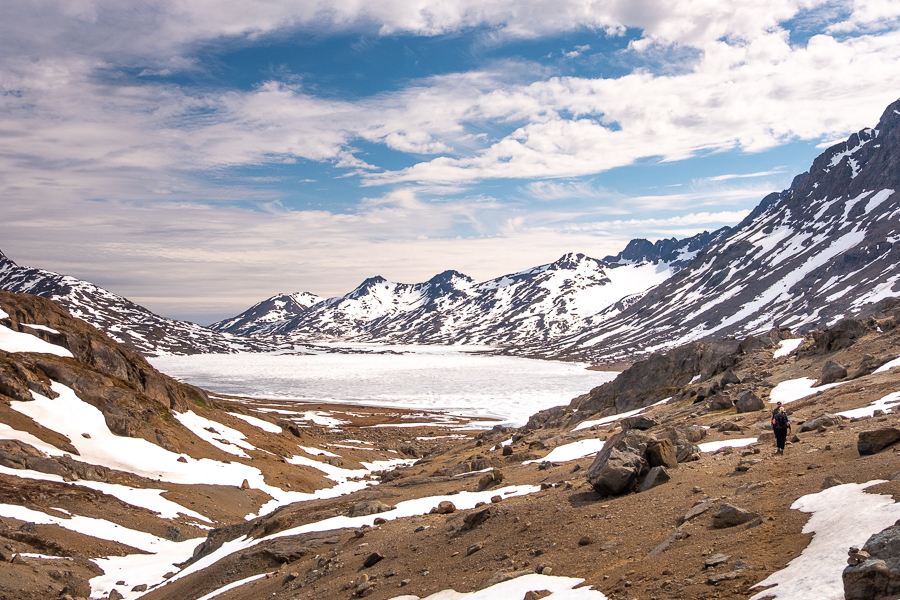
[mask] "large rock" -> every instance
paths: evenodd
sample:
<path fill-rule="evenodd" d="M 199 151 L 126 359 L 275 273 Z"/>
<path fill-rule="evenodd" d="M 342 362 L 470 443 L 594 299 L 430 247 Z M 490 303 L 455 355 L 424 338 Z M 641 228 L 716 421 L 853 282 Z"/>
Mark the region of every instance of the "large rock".
<path fill-rule="evenodd" d="M 848 373 L 845 367 L 830 360 L 825 363 L 820 378 L 820 384 L 829 384 L 838 381 L 847 377 Z"/>
<path fill-rule="evenodd" d="M 900 429 L 888 427 L 874 430 L 868 430 L 860 432 L 857 445 L 858 451 L 861 456 L 870 455 L 874 454 L 890 446 L 900 440 Z"/>
<path fill-rule="evenodd" d="M 752 521 L 759 518 L 759 514 L 725 503 L 723 503 L 713 517 L 713 527 L 718 528 L 725 528 L 732 527 Z"/>
<path fill-rule="evenodd" d="M 831 427 L 840 424 L 844 418 L 839 415 L 825 413 L 804 422 L 798 429 L 798 433 L 817 430 L 820 426 Z"/>
<path fill-rule="evenodd" d="M 631 429 L 646 430 L 656 426 L 660 423 L 649 417 L 642 415 L 635 415 L 637 416 L 628 417 L 621 420 L 620 423 L 623 430 Z"/>
<path fill-rule="evenodd" d="M 370 501 L 360 502 L 353 505 L 350 510 L 349 517 L 354 517 L 365 516 L 389 511 L 394 509 L 394 507 L 376 500 Z"/>
<path fill-rule="evenodd" d="M 638 487 L 638 492 L 644 492 L 658 486 L 668 482 L 671 478 L 666 470 L 664 466 L 655 466 L 649 470 L 647 475 Z"/>
<path fill-rule="evenodd" d="M 694 442 L 699 441 L 707 435 L 707 431 L 701 427 L 697 426 L 690 426 L 686 427 L 676 427 L 661 434 L 673 442 L 676 459 L 678 463 L 688 462 L 700 459 L 700 449 Z"/>
<path fill-rule="evenodd" d="M 754 392 L 747 389 L 739 394 L 734 404 L 738 413 L 744 413 L 762 410 L 766 408 L 765 402 Z"/>
<path fill-rule="evenodd" d="M 720 392 L 710 398 L 709 410 L 712 411 L 726 410 L 734 407 L 734 402 L 730 395 L 726 393 Z"/>
<path fill-rule="evenodd" d="M 843 572 L 844 599 L 849 600 L 894 600 L 900 596 L 900 520 L 892 526 L 870 537 L 862 550 L 870 556 L 859 564 L 846 567 Z"/>
<path fill-rule="evenodd" d="M 618 495 L 631 490 L 648 470 L 648 463 L 645 457 L 647 446 L 654 438 L 643 431 L 630 429 L 619 433 L 610 438 L 588 469 L 585 476 L 596 492 L 606 496 Z"/>
<path fill-rule="evenodd" d="M 646 457 L 651 468 L 660 466 L 662 467 L 677 468 L 677 456 L 675 450 L 675 446 L 671 439 L 665 438 L 664 439 L 652 441 L 648 443 Z"/>

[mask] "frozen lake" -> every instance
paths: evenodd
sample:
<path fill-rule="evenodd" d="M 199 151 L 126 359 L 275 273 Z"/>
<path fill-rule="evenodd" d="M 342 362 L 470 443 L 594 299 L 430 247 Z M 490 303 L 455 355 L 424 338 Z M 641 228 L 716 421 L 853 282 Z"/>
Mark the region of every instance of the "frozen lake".
<path fill-rule="evenodd" d="M 156 368 L 175 378 L 217 393 L 267 398 L 340 403 L 348 403 L 447 411 L 456 414 L 485 417 L 498 417 L 511 424 L 523 425 L 530 415 L 542 409 L 569 403 L 571 399 L 613 379 L 618 373 L 589 371 L 584 364 L 471 354 L 459 348 L 444 347 L 356 345 L 357 350 L 390 351 L 395 353 L 326 353 L 311 355 L 246 354 L 218 355 L 167 356 L 148 359 Z"/>

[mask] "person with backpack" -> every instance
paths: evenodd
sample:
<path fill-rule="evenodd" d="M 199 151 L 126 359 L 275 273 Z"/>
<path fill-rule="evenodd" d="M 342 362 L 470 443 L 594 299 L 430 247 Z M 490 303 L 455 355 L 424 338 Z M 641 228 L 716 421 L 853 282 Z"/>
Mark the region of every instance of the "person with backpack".
<path fill-rule="evenodd" d="M 783 455 L 788 431 L 792 428 L 787 414 L 784 408 L 779 401 L 779 403 L 773 414 L 772 423 L 773 431 L 776 438 L 777 454 Z"/>

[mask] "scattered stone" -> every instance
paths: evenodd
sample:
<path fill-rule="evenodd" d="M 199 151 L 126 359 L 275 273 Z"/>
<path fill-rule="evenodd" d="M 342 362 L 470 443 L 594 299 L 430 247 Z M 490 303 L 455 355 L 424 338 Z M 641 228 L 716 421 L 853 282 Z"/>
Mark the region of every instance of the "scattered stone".
<path fill-rule="evenodd" d="M 115 589 L 114 589 L 109 592 L 108 600 L 124 600 L 124 596 L 119 592 Z"/>
<path fill-rule="evenodd" d="M 679 520 L 679 525 L 687 522 L 699 516 L 709 510 L 713 506 L 714 502 L 712 499 L 707 499 L 699 502 L 694 506 L 683 516 Z"/>
<path fill-rule="evenodd" d="M 470 530 L 480 525 L 490 517 L 490 508 L 485 508 L 485 509 L 467 514 L 464 518 L 463 530 Z"/>
<path fill-rule="evenodd" d="M 692 493 L 702 493 L 704 489 L 699 486 L 694 486 L 692 489 Z"/>
<path fill-rule="evenodd" d="M 710 556 L 705 559 L 705 564 L 706 568 L 714 567 L 727 562 L 731 557 L 722 553 L 717 553 L 711 556 Z"/>
<path fill-rule="evenodd" d="M 365 559 L 363 563 L 364 567 L 368 568 L 373 566 L 385 558 L 383 555 L 378 552 L 373 552 Z"/>
<path fill-rule="evenodd" d="M 244 479 L 241 484 L 240 489 L 243 490 L 248 490 L 250 489 L 250 485 L 247 479 Z"/>
<path fill-rule="evenodd" d="M 143 592 L 147 590 L 147 584 L 140 584 L 135 586 L 134 586 L 131 591 L 134 592 Z"/>
<path fill-rule="evenodd" d="M 737 466 L 735 467 L 735 471 L 740 472 L 745 472 L 749 470 L 753 466 L 761 462 L 759 459 L 753 459 L 745 458 L 741 459 Z"/>
<path fill-rule="evenodd" d="M 843 366 L 831 360 L 828 360 L 823 367 L 820 380 L 820 385 L 832 383 L 847 377 L 848 373 L 847 369 Z"/>
<path fill-rule="evenodd" d="M 541 572 L 541 574 L 549 576 L 552 574 L 553 570 L 553 568 L 551 567 L 545 567 Z"/>
<path fill-rule="evenodd" d="M 380 517 L 376 517 L 373 521 L 374 526 L 375 525 L 382 525 L 387 523 L 387 519 Z"/>
<path fill-rule="evenodd" d="M 640 492 L 644 492 L 670 481 L 671 479 L 665 467 L 661 466 L 654 466 L 648 473 L 640 485 L 637 491 Z"/>
<path fill-rule="evenodd" d="M 503 481 L 503 473 L 498 469 L 494 469 L 480 478 L 477 488 L 477 491 L 482 491 Z"/>
<path fill-rule="evenodd" d="M 432 511 L 437 514 L 450 514 L 456 512 L 456 507 L 452 502 L 448 501 L 441 501 Z"/>
<path fill-rule="evenodd" d="M 800 433 L 817 430 L 821 427 L 830 427 L 838 425 L 845 419 L 842 416 L 825 413 L 806 421 L 800 425 L 797 431 Z"/>
<path fill-rule="evenodd" d="M 591 544 L 595 541 L 589 536 L 585 535 L 580 538 L 577 542 L 579 546 L 586 546 Z"/>
<path fill-rule="evenodd" d="M 511 445 L 507 445 L 502 448 L 502 456 L 509 456 L 513 454 L 513 449 Z"/>
<path fill-rule="evenodd" d="M 496 495 L 491 497 L 491 503 L 499 503 L 502 501 L 502 497 L 500 495 Z"/>
<path fill-rule="evenodd" d="M 900 596 L 900 522 L 893 525 L 870 537 L 862 549 L 850 548 L 848 563 L 842 574 L 845 600 L 892 600 Z"/>
<path fill-rule="evenodd" d="M 466 551 L 466 556 L 468 556 L 483 549 L 484 545 L 484 541 L 482 541 L 468 547 Z"/>
<path fill-rule="evenodd" d="M 727 503 L 723 503 L 713 517 L 713 528 L 725 528 L 737 526 L 754 520 L 761 516 L 756 513 L 739 508 Z"/>
<path fill-rule="evenodd" d="M 552 487 L 552 485 L 548 483 L 544 482 L 543 481 L 540 485 L 540 487 L 541 491 L 549 489 L 553 488 Z"/>
<path fill-rule="evenodd" d="M 735 495 L 739 495 L 751 492 L 763 487 L 770 485 L 774 482 L 770 480 L 759 482 L 749 482 L 739 487 L 735 491 Z"/>
<path fill-rule="evenodd" d="M 368 595 L 374 592 L 374 587 L 377 583 L 373 581 L 367 580 L 359 584 L 359 585 L 354 592 L 354 595 L 362 597 L 363 596 Z"/>
<path fill-rule="evenodd" d="M 900 429 L 890 427 L 881 429 L 861 431 L 859 434 L 857 445 L 858 452 L 862 456 L 875 454 L 899 441 L 900 441 Z"/>
<path fill-rule="evenodd" d="M 719 574 L 709 574 L 707 578 L 707 582 L 712 585 L 715 585 L 723 581 L 736 579 L 740 575 L 740 571 L 735 570 Z"/>
<path fill-rule="evenodd" d="M 542 590 L 538 591 L 528 591 L 524 596 L 523 600 L 540 600 L 552 594 L 552 592 L 548 590 Z"/>
<path fill-rule="evenodd" d="M 177 460 L 177 462 L 185 463 L 189 462 L 187 460 L 184 456 L 180 456 Z"/>
<path fill-rule="evenodd" d="M 483 582 L 479 589 L 482 590 L 497 584 L 526 575 L 533 574 L 533 571 L 529 570 L 523 570 L 513 571 L 501 570 L 496 572 Z"/>
<path fill-rule="evenodd" d="M 404 587 L 410 584 L 411 582 L 411 580 L 409 579 L 405 579 L 400 581 L 399 587 Z"/>

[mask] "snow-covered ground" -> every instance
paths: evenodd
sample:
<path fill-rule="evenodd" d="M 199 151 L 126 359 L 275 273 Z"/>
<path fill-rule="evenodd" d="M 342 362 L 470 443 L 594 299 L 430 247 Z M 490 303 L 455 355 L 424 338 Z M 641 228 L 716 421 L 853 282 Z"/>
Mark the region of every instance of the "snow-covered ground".
<path fill-rule="evenodd" d="M 156 368 L 178 379 L 218 393 L 319 402 L 352 403 L 445 411 L 479 417 L 498 417 L 511 424 L 522 425 L 531 414 L 543 409 L 567 403 L 574 397 L 615 378 L 616 372 L 588 371 L 584 364 L 524 359 L 515 357 L 475 355 L 453 347 L 369 346 L 389 353 L 371 353 L 300 355 L 257 354 L 168 356 L 149 359 Z"/>

